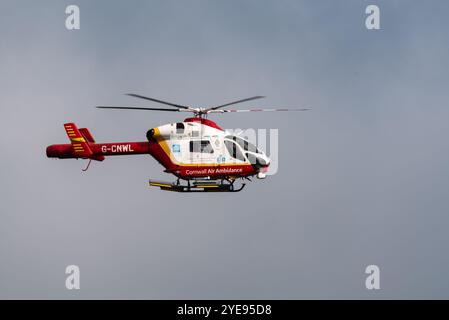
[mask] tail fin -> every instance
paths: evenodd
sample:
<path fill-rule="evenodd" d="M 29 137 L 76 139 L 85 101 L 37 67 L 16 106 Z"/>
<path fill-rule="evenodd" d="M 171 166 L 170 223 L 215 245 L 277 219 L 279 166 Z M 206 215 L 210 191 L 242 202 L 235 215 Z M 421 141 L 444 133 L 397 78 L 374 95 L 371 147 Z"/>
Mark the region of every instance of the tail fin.
<path fill-rule="evenodd" d="M 93 154 L 93 153 L 88 144 L 85 137 L 84 137 L 78 129 L 75 123 L 65 123 L 64 126 L 67 134 L 71 142 L 73 150 L 76 155 L 79 155 L 80 158 L 90 158 Z M 90 134 L 89 132 L 89 136 L 91 137 Z"/>
<path fill-rule="evenodd" d="M 87 142 L 91 143 L 95 143 L 95 141 L 93 137 L 87 128 L 80 128 L 79 131 L 83 137 L 84 137 Z"/>
<path fill-rule="evenodd" d="M 95 143 L 95 141 L 93 137 L 87 128 L 80 128 L 79 131 L 88 143 Z M 94 160 L 101 161 L 105 160 L 105 157 L 102 155 L 100 155 L 96 154 L 98 155 L 94 155 L 91 157 L 90 158 Z"/>

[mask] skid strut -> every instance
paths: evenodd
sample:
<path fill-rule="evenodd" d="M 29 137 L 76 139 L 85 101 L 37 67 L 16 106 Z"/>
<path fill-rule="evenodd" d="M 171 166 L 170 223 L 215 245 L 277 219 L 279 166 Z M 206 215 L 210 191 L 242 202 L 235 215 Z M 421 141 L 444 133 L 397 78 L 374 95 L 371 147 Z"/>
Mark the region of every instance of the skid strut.
<path fill-rule="evenodd" d="M 184 192 L 240 192 L 245 186 L 245 182 L 238 188 L 234 188 L 234 181 L 227 183 L 220 181 L 209 180 L 203 181 L 194 181 L 190 182 L 186 185 L 183 185 L 178 182 L 168 182 L 153 180 L 149 179 L 149 185 L 151 186 L 160 187 L 160 189 L 165 191 Z"/>

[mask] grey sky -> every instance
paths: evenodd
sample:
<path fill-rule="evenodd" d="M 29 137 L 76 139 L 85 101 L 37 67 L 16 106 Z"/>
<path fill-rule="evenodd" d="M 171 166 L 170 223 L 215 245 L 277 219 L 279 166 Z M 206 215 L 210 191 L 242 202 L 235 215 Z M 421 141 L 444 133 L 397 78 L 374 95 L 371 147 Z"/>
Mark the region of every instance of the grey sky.
<path fill-rule="evenodd" d="M 1 1 L 0 6 L 0 159 L 0 298 L 414 298 L 449 298 L 449 237 L 449 108 L 448 1 L 121 1 Z M 312 112 L 288 114 L 233 114 L 211 117 L 225 128 L 279 128 L 279 173 L 263 181 L 256 181 L 238 194 L 178 194 L 148 188 L 148 178 L 172 179 L 151 156 L 117 157 L 93 164 L 87 173 L 81 173 L 85 161 L 46 159 L 45 146 L 67 141 L 62 124 L 70 120 L 89 128 L 98 142 L 145 140 L 145 133 L 150 127 L 182 119 L 174 114 L 102 111 L 92 107 L 99 104 L 150 105 L 122 95 L 128 91 L 186 104 L 213 105 L 253 95 L 267 95 L 266 99 L 240 106 L 270 107 L 275 106 L 312 107 Z M 71 263 L 81 266 L 81 291 L 65 290 L 65 267 Z M 381 31 L 368 31 L 365 27 L 365 6 L 374 3 L 381 8 Z M 78 3 L 81 11 L 81 31 L 65 30 L 65 6 Z M 365 266 L 376 263 L 381 269 L 381 291 L 365 290 Z"/>

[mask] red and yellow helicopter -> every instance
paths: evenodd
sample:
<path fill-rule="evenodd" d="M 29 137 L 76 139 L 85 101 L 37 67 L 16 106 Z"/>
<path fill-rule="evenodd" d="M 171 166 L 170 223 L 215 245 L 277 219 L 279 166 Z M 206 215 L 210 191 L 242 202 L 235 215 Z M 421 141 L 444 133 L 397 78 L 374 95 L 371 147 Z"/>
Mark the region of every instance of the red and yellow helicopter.
<path fill-rule="evenodd" d="M 64 127 L 71 143 L 51 145 L 46 148 L 47 157 L 63 159 L 74 158 L 89 159 L 89 163 L 83 171 L 87 170 L 92 160 L 103 161 L 106 156 L 141 154 L 150 154 L 165 168 L 165 172 L 175 175 L 177 179 L 174 183 L 153 180 L 149 181 L 150 186 L 159 187 L 163 190 L 182 192 L 237 192 L 243 189 L 245 185 L 244 180 L 254 176 L 261 179 L 265 178 L 270 162 L 265 153 L 247 140 L 229 133 L 206 117 L 210 114 L 237 112 L 295 111 L 304 111 L 310 109 L 222 109 L 228 106 L 265 97 L 255 96 L 208 108 L 180 105 L 140 95 L 131 93 L 126 95 L 167 105 L 173 108 L 120 107 L 112 106 L 97 106 L 97 108 L 106 109 L 141 110 L 177 112 L 190 112 L 195 115 L 180 122 L 167 124 L 152 128 L 146 132 L 147 141 L 139 142 L 127 142 L 97 143 L 87 128 L 77 128 L 76 123 L 65 123 Z M 238 179 L 242 181 L 239 187 L 233 186 Z"/>

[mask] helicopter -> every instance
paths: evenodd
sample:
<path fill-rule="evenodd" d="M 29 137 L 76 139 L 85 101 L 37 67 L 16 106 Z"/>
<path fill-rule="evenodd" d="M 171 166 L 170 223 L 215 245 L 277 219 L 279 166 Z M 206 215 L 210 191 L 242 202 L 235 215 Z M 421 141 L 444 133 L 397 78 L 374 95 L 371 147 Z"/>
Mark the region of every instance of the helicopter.
<path fill-rule="evenodd" d="M 246 180 L 251 181 L 251 177 L 255 176 L 259 179 L 265 179 L 271 161 L 264 152 L 247 140 L 223 129 L 213 121 L 207 118 L 209 114 L 220 114 L 234 112 L 267 112 L 290 111 L 303 111 L 310 110 L 305 108 L 299 109 L 276 108 L 268 109 L 229 109 L 225 107 L 266 97 L 255 96 L 212 107 L 195 107 L 173 103 L 129 92 L 129 96 L 170 106 L 170 108 L 138 107 L 106 106 L 95 106 L 100 109 L 182 112 L 193 113 L 193 116 L 180 121 L 151 128 L 146 133 L 146 141 L 140 142 L 125 142 L 97 143 L 87 128 L 78 128 L 76 124 L 72 122 L 63 124 L 71 144 L 59 144 L 51 145 L 46 148 L 46 154 L 48 158 L 71 159 L 89 159 L 87 166 L 83 171 L 87 171 L 92 160 L 99 161 L 104 161 L 106 156 L 149 154 L 154 158 L 165 168 L 164 172 L 172 174 L 177 178 L 175 182 L 168 182 L 150 179 L 148 184 L 165 191 L 186 192 L 239 192 L 246 186 Z M 241 181 L 240 186 L 235 185 L 237 180 Z"/>

